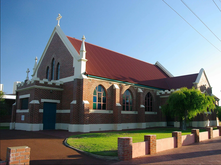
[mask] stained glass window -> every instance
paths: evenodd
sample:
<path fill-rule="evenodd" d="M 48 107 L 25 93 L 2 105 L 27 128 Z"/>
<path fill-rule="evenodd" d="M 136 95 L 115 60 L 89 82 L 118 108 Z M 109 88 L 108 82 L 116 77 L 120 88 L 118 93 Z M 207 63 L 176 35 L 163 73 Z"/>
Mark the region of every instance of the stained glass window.
<path fill-rule="evenodd" d="M 99 85 L 94 89 L 93 94 L 93 109 L 104 110 L 106 110 L 106 93 L 104 89 L 101 85 Z"/>
<path fill-rule="evenodd" d="M 123 95 L 123 110 L 126 111 L 132 111 L 132 95 L 130 91 L 128 90 L 126 90 Z"/>

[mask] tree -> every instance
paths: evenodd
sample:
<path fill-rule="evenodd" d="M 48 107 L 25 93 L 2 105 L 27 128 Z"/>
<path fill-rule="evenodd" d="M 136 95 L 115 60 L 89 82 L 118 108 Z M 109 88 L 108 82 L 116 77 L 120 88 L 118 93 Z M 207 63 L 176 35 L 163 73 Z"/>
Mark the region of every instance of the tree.
<path fill-rule="evenodd" d="M 4 93 L 5 92 L 0 91 L 0 116 L 8 115 L 7 114 L 8 112 L 7 111 L 5 101 L 3 97 Z"/>
<path fill-rule="evenodd" d="M 217 112 L 217 116 L 220 122 L 221 120 L 221 107 L 216 105 L 216 109 L 215 109 Z"/>
<path fill-rule="evenodd" d="M 201 91 L 194 88 L 190 89 L 189 89 L 185 87 L 177 91 L 176 91 L 170 95 L 165 105 L 162 106 L 162 110 L 165 115 L 169 115 L 172 117 L 178 117 L 180 121 L 182 130 L 186 130 L 186 120 L 194 117 L 198 115 L 199 114 L 210 111 L 215 109 L 215 101 L 214 97 L 208 95 L 203 93 L 201 93 Z"/>

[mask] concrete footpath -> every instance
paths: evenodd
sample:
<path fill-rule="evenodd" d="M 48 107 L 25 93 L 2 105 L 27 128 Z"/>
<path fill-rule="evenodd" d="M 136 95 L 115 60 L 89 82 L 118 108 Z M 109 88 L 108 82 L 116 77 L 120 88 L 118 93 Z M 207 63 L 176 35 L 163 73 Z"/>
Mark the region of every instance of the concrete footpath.
<path fill-rule="evenodd" d="M 81 134 L 79 133 L 72 133 L 65 131 L 60 131 L 56 130 L 52 131 L 44 131 L 34 132 L 20 131 L 0 130 L 0 160 L 5 160 L 7 147 L 20 146 L 28 145 L 31 149 L 30 163 L 31 165 L 36 164 L 112 164 L 116 165 L 125 164 L 185 164 L 221 164 L 221 137 L 215 138 L 214 139 L 187 146 L 184 146 L 180 148 L 164 151 L 153 155 L 149 155 L 128 161 L 111 161 L 94 158 L 71 149 L 63 145 L 64 139 L 74 134 Z"/>

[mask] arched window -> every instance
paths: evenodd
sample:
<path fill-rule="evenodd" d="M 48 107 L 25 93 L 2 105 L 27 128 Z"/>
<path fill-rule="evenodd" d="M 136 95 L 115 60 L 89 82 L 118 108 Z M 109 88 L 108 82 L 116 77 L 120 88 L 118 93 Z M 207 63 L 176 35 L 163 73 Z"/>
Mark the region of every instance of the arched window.
<path fill-rule="evenodd" d="M 54 80 L 54 68 L 55 60 L 53 58 L 51 65 L 51 80 Z"/>
<path fill-rule="evenodd" d="M 60 64 L 58 62 L 57 67 L 56 76 L 56 80 L 59 80 L 60 78 Z"/>
<path fill-rule="evenodd" d="M 46 79 L 50 80 L 49 79 L 49 67 L 47 67 L 46 72 Z"/>
<path fill-rule="evenodd" d="M 132 95 L 130 91 L 128 90 L 126 90 L 123 95 L 123 110 L 126 111 L 132 111 Z"/>
<path fill-rule="evenodd" d="M 153 109 L 153 98 L 151 93 L 149 91 L 145 97 L 145 111 L 152 111 Z"/>
<path fill-rule="evenodd" d="M 93 96 L 93 109 L 106 110 L 106 93 L 104 89 L 101 85 L 99 85 L 94 89 Z"/>

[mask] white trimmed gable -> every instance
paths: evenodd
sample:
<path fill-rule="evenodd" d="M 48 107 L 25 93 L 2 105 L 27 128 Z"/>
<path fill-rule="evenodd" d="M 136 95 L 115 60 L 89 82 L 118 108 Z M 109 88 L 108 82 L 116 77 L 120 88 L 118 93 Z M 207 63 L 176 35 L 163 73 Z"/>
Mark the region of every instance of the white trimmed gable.
<path fill-rule="evenodd" d="M 206 86 L 207 89 L 208 87 L 211 88 L 211 86 L 207 77 L 204 69 L 202 68 L 199 73 L 195 82 L 193 83 L 196 84 L 197 84 L 197 88 L 201 87 L 202 86 Z"/>
<path fill-rule="evenodd" d="M 67 37 L 61 29 L 60 26 L 57 25 L 54 29 L 45 48 L 41 57 L 35 70 L 34 69 L 33 77 L 37 77 L 38 70 L 41 65 L 42 60 L 43 60 L 48 49 L 55 34 L 57 33 L 60 38 L 69 52 L 70 52 L 71 56 L 74 58 L 73 67 L 75 67 L 75 71 L 74 75 L 76 75 L 73 77 L 80 77 L 81 75 L 79 69 L 81 67 L 79 62 L 78 62 L 80 59 L 79 52 L 78 54 L 79 50 L 77 51 L 70 42 Z"/>

